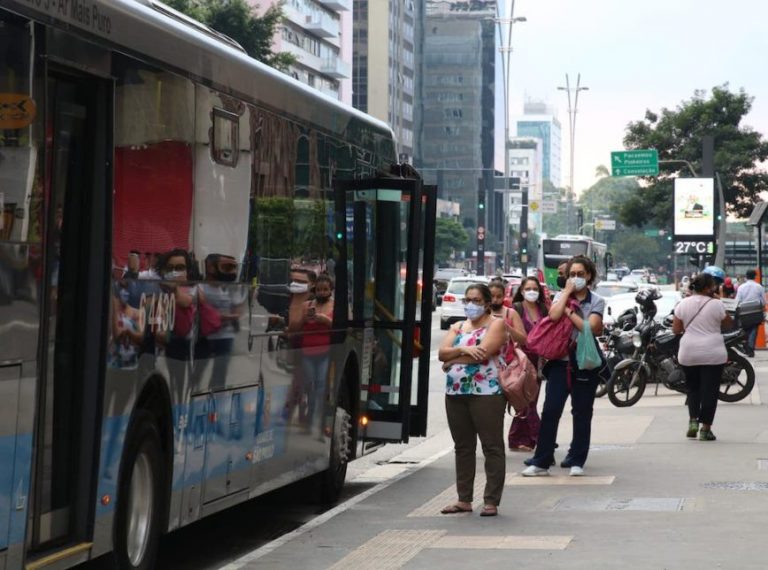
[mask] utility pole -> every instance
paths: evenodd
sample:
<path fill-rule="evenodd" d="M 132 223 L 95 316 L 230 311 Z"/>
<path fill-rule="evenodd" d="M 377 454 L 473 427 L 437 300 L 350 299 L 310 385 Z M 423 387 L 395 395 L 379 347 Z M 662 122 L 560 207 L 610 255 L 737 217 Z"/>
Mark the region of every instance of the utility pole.
<path fill-rule="evenodd" d="M 574 173 L 575 141 L 576 116 L 577 114 L 579 92 L 590 89 L 580 84 L 580 72 L 577 76 L 576 86 L 572 88 L 569 80 L 569 76 L 566 72 L 566 87 L 560 86 L 558 90 L 566 91 L 568 103 L 570 142 L 570 187 L 567 195 L 566 208 L 566 233 L 570 233 L 571 227 L 572 205 L 574 193 Z M 573 91 L 574 97 L 570 96 Z"/>

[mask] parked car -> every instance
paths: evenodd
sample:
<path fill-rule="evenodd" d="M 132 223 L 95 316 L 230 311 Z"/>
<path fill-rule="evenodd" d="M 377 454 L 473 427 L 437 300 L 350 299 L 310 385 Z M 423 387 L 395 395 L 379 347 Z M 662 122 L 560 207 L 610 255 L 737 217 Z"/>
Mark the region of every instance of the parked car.
<path fill-rule="evenodd" d="M 439 309 L 440 321 L 440 326 L 442 330 L 447 330 L 452 323 L 466 319 L 463 300 L 465 291 L 469 285 L 477 283 L 488 284 L 489 280 L 485 277 L 481 276 L 467 276 L 463 277 L 455 277 L 451 279 L 443 295 L 441 304 Z"/>
<path fill-rule="evenodd" d="M 606 298 L 621 294 L 637 292 L 639 286 L 633 281 L 622 282 L 614 281 L 600 281 L 595 288 L 595 292 L 602 297 Z"/>
<path fill-rule="evenodd" d="M 639 306 L 635 301 L 636 292 L 615 295 L 606 299 L 606 307 L 603 320 L 603 323 L 607 325 L 613 324 L 616 318 L 623 313 L 626 309 L 635 308 L 639 310 Z M 677 303 L 681 300 L 681 296 L 677 291 L 661 291 L 661 298 L 655 301 L 657 312 L 655 318 L 656 322 L 661 322 L 668 315 L 672 312 Z"/>
<path fill-rule="evenodd" d="M 436 270 L 433 280 L 433 311 L 437 307 L 441 305 L 443 295 L 451 279 L 456 277 L 465 276 L 467 273 L 463 268 L 441 268 Z"/>

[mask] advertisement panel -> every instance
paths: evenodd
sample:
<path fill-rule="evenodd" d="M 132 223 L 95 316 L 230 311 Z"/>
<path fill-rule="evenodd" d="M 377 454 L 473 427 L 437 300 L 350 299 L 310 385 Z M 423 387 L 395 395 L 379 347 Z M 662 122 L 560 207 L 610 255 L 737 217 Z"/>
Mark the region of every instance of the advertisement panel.
<path fill-rule="evenodd" d="M 712 178 L 676 178 L 674 186 L 674 232 L 675 238 L 685 238 L 714 239 L 714 183 Z"/>

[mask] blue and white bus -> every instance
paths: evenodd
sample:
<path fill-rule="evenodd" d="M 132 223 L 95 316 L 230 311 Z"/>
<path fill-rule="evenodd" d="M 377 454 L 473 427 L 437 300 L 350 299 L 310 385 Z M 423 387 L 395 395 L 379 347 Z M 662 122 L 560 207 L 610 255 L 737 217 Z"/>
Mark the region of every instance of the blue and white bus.
<path fill-rule="evenodd" d="M 0 444 L 0 569 L 68 567 L 113 550 L 119 568 L 152 568 L 160 535 L 291 482 L 303 481 L 325 500 L 334 500 L 344 483 L 347 461 L 381 444 L 425 434 L 428 387 L 431 293 L 420 294 L 418 280 L 431 287 L 435 194 L 411 171 L 397 167 L 392 129 L 251 59 L 235 43 L 151 0 L 3 0 L 0 4 Z"/>

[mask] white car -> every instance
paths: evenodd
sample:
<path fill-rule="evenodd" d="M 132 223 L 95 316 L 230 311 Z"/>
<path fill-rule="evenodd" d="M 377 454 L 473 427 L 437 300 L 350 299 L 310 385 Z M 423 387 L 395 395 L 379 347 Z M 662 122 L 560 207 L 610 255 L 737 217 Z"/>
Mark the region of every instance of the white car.
<path fill-rule="evenodd" d="M 597 284 L 595 288 L 595 293 L 606 299 L 618 295 L 636 292 L 638 291 L 638 284 L 631 280 L 626 282 L 610 281 L 602 281 Z"/>
<path fill-rule="evenodd" d="M 468 276 L 464 277 L 456 277 L 451 280 L 442 298 L 442 302 L 439 308 L 440 320 L 440 325 L 441 329 L 446 330 L 455 322 L 466 319 L 463 300 L 465 291 L 469 285 L 479 283 L 488 284 L 489 280 L 485 277 L 481 276 Z"/>
<path fill-rule="evenodd" d="M 649 272 L 643 269 L 635 269 L 630 272 L 629 276 L 639 283 L 643 283 L 648 282 Z"/>
<path fill-rule="evenodd" d="M 635 301 L 636 293 L 626 293 L 613 296 L 606 299 L 606 306 L 603 318 L 603 324 L 613 324 L 618 317 L 626 310 L 632 308 L 636 308 L 639 312 L 639 306 Z M 657 308 L 657 312 L 655 316 L 655 320 L 660 322 L 675 309 L 674 308 L 681 299 L 680 293 L 673 291 L 666 291 L 661 291 L 662 297 L 654 301 Z"/>

